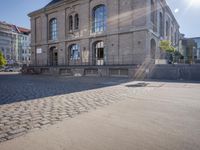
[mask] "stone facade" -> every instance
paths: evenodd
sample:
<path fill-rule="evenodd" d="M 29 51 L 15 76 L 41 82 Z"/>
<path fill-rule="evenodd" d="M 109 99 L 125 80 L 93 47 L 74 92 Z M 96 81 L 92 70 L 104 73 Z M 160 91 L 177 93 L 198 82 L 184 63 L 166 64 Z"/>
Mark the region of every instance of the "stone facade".
<path fill-rule="evenodd" d="M 142 64 L 150 61 L 156 64 L 160 58 L 159 41 L 164 39 L 172 41 L 174 46 L 178 46 L 179 36 L 179 26 L 165 0 L 53 0 L 52 2 L 43 8 L 29 14 L 31 18 L 31 52 L 32 50 L 31 61 L 32 65 L 39 66 L 52 66 L 65 65 L 69 66 L 78 65 L 113 65 Z"/>

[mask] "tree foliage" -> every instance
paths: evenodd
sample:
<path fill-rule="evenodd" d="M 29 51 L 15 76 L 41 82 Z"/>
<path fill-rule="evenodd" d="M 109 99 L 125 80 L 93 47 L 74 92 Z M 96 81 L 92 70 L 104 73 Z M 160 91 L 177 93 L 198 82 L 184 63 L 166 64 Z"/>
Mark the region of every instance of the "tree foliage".
<path fill-rule="evenodd" d="M 160 42 L 160 49 L 165 52 L 166 52 L 168 57 L 168 62 L 170 63 L 174 63 L 179 61 L 177 60 L 179 60 L 183 57 L 181 53 L 180 52 L 176 50 L 176 48 L 172 46 L 170 41 L 166 40 L 164 40 Z"/>
<path fill-rule="evenodd" d="M 2 52 L 0 50 L 0 67 L 5 66 L 7 63 L 6 59 L 4 57 Z"/>
<path fill-rule="evenodd" d="M 160 49 L 168 53 L 174 53 L 176 51 L 175 47 L 172 46 L 170 41 L 166 40 L 164 40 L 160 42 Z"/>

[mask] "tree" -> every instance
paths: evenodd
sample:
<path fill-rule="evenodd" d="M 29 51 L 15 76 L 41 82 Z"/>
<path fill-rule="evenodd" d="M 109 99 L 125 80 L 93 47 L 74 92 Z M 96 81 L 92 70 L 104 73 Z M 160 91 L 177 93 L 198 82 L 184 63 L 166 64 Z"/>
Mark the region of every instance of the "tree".
<path fill-rule="evenodd" d="M 7 63 L 6 59 L 4 57 L 2 52 L 0 50 L 0 67 L 5 66 Z"/>
<path fill-rule="evenodd" d="M 168 53 L 174 53 L 176 49 L 174 49 L 176 48 L 172 46 L 170 41 L 164 40 L 160 42 L 160 49 Z"/>
<path fill-rule="evenodd" d="M 168 63 L 172 63 L 177 62 L 178 58 L 179 60 L 182 55 L 181 56 L 180 52 L 177 51 L 175 47 L 172 46 L 170 41 L 166 40 L 164 40 L 160 42 L 160 49 L 165 52 L 167 53 L 167 55 Z"/>

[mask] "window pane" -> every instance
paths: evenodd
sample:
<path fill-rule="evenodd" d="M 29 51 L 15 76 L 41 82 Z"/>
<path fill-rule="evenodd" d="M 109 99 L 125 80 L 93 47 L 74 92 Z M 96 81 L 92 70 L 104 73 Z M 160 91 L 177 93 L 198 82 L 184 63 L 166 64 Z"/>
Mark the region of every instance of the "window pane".
<path fill-rule="evenodd" d="M 73 17 L 71 16 L 69 16 L 69 29 L 70 31 L 73 30 Z"/>
<path fill-rule="evenodd" d="M 79 15 L 77 13 L 75 16 L 75 29 L 79 29 Z"/>

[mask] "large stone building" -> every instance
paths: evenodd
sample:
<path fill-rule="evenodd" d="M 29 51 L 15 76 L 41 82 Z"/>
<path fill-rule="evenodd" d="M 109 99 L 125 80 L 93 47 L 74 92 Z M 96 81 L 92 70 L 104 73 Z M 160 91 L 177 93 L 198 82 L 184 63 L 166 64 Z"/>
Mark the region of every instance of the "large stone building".
<path fill-rule="evenodd" d="M 178 46 L 179 36 L 179 26 L 165 0 L 53 0 L 45 7 L 29 14 L 31 18 L 31 33 L 32 39 L 31 43 L 32 51 L 31 59 L 32 65 L 42 66 L 46 65 L 53 66 L 64 65 L 68 66 L 75 65 L 110 65 L 143 64 L 145 61 L 158 62 L 160 59 L 159 40 L 166 39 L 172 41 L 174 46 Z"/>
<path fill-rule="evenodd" d="M 9 65 L 18 64 L 30 64 L 30 54 L 31 56 L 30 49 L 30 30 L 10 24 L 9 24 L 5 22 L 0 22 L 0 51 L 2 51 L 5 58 L 6 58 L 7 62 Z"/>

